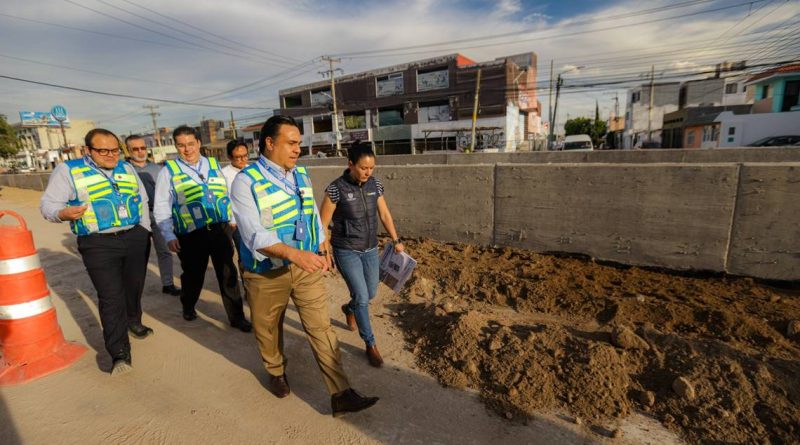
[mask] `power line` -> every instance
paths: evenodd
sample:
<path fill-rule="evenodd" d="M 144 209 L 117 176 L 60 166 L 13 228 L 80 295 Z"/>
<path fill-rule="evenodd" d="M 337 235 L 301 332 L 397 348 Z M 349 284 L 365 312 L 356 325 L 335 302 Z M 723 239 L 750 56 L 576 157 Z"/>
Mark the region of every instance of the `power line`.
<path fill-rule="evenodd" d="M 174 100 L 148 97 L 118 93 L 106 92 L 80 88 L 25 79 L 11 76 L 0 75 L 1 78 L 50 87 L 75 91 L 101 95 L 125 98 L 135 99 L 174 104 L 215 108 L 244 109 L 255 109 L 253 110 L 265 109 L 262 107 L 249 107 L 214 104 L 208 104 Z"/>
<path fill-rule="evenodd" d="M 195 30 L 203 32 L 222 40 L 253 50 L 261 52 L 265 54 L 273 56 L 293 62 L 300 62 L 300 60 L 276 53 L 268 51 L 248 45 L 214 33 L 202 28 L 198 27 L 174 17 L 166 15 L 154 10 L 129 0 L 122 0 L 124 2 L 140 8 L 159 16 L 176 22 Z"/>
<path fill-rule="evenodd" d="M 239 48 L 233 47 L 229 45 L 215 42 L 200 35 L 178 29 L 173 25 L 168 23 L 166 24 L 157 20 L 151 19 L 126 9 L 112 4 L 104 0 L 95 0 L 98 2 L 110 7 L 126 13 L 138 18 L 145 20 L 168 29 L 171 31 L 180 33 L 197 39 L 235 51 L 241 51 L 252 57 L 261 57 L 274 63 L 286 65 L 284 61 L 273 57 L 269 57 L 261 55 L 253 55 L 252 53 L 243 51 Z"/>

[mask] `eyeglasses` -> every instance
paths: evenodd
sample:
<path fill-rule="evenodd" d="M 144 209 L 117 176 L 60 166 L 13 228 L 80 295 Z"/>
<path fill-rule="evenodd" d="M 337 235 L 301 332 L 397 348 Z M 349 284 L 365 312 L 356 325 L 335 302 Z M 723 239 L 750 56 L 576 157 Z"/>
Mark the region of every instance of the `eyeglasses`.
<path fill-rule="evenodd" d="M 231 160 L 247 160 L 248 158 L 247 154 L 242 156 L 235 156 L 231 157 Z"/>
<path fill-rule="evenodd" d="M 134 151 L 147 151 L 147 147 L 145 146 L 141 146 L 139 147 L 130 147 L 129 150 Z"/>
<path fill-rule="evenodd" d="M 90 147 L 90 150 L 97 152 L 99 155 L 104 156 L 118 156 L 120 152 L 119 148 L 112 149 L 96 148 Z"/>

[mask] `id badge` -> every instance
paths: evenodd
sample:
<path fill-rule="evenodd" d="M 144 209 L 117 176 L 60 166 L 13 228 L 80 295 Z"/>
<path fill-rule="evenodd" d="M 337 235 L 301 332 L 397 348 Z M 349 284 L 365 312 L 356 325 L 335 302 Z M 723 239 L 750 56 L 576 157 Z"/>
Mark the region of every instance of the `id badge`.
<path fill-rule="evenodd" d="M 215 197 L 212 191 L 210 190 L 208 190 L 206 194 L 206 198 L 207 198 L 209 202 L 213 204 L 215 201 Z"/>
<path fill-rule="evenodd" d="M 306 237 L 306 225 L 305 221 L 298 220 L 295 224 L 295 230 L 294 239 L 297 241 L 305 241 Z"/>
<path fill-rule="evenodd" d="M 119 205 L 117 209 L 117 214 L 120 219 L 125 219 L 129 218 L 129 214 L 126 206 L 124 205 Z"/>

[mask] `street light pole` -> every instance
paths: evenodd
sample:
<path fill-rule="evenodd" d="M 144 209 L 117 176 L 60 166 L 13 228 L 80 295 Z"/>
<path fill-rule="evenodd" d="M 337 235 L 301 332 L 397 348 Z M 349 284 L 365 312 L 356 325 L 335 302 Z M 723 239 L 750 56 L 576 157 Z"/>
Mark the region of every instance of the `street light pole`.
<path fill-rule="evenodd" d="M 554 137 L 554 132 L 556 124 L 557 118 L 557 109 L 560 92 L 560 89 L 563 83 L 562 75 L 567 73 L 585 68 L 585 66 L 577 66 L 561 72 L 558 75 L 556 85 L 556 93 L 550 129 L 550 137 L 549 139 L 551 144 Z"/>

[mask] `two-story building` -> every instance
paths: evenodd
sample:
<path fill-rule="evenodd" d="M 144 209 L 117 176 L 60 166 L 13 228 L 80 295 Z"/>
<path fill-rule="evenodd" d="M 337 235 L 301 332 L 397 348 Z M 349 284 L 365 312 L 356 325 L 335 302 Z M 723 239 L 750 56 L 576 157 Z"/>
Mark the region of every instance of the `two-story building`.
<path fill-rule="evenodd" d="M 463 150 L 471 144 L 472 117 L 479 70 L 480 76 L 476 130 L 476 149 L 495 149 L 499 151 L 514 151 L 528 148 L 530 137 L 542 134 L 540 106 L 536 96 L 536 56 L 533 52 L 519 55 L 499 58 L 493 61 L 478 63 L 460 54 L 453 54 L 337 77 L 335 81 L 340 140 L 345 145 L 355 140 L 372 141 L 378 153 L 387 154 L 413 153 L 431 150 Z M 333 152 L 336 142 L 336 132 L 333 126 L 333 98 L 330 81 L 320 81 L 279 91 L 281 108 L 275 113 L 294 117 L 300 122 L 303 135 L 303 147 L 314 153 L 320 151 Z"/>

